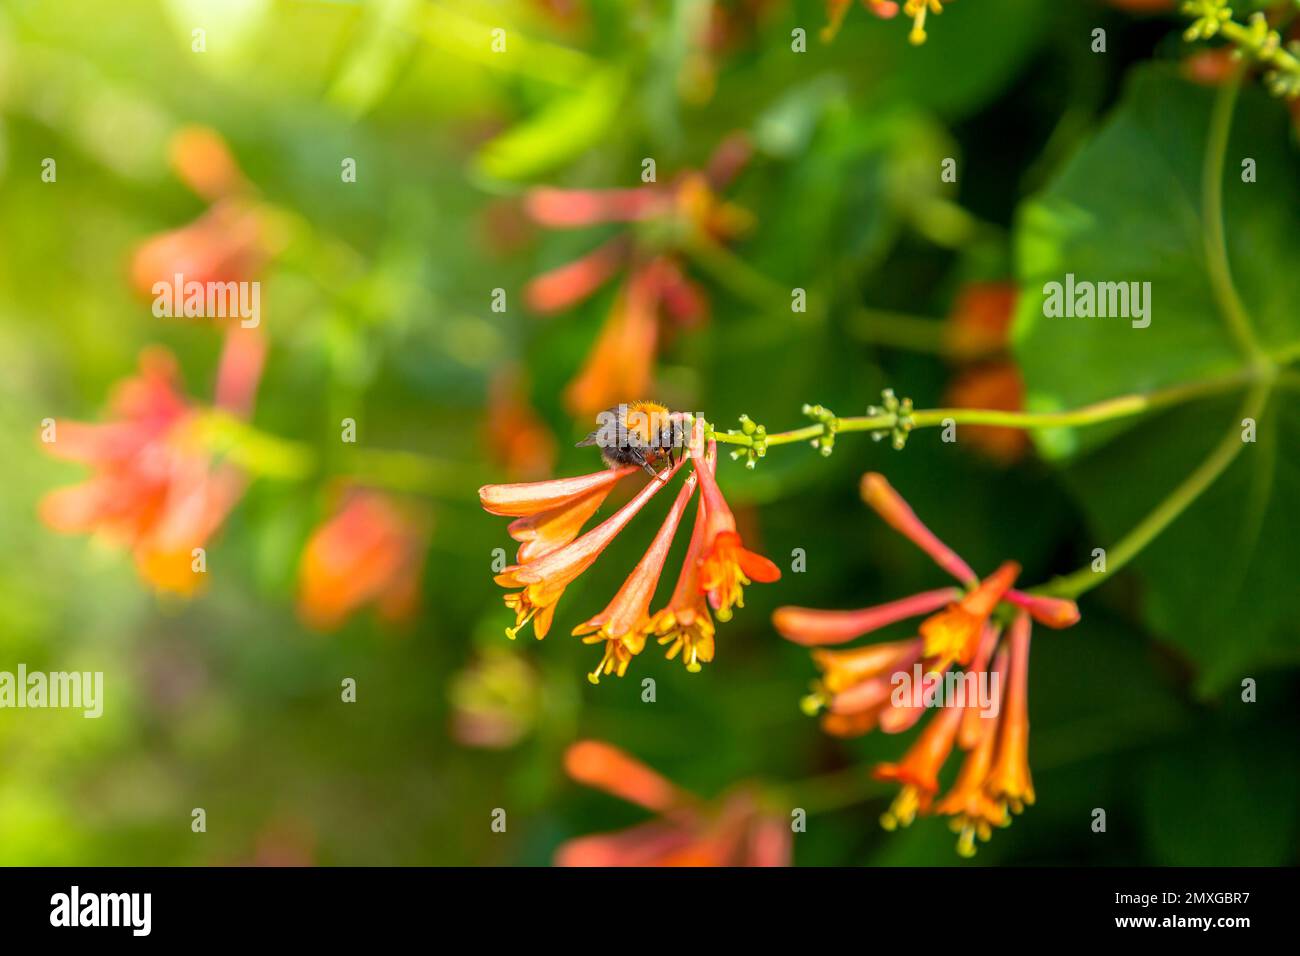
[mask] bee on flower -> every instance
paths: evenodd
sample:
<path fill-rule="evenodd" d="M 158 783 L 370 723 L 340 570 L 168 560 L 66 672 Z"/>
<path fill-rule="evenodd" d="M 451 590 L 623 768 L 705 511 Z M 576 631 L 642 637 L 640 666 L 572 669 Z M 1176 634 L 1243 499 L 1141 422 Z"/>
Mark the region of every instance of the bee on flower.
<path fill-rule="evenodd" d="M 687 329 L 708 319 L 709 305 L 705 291 L 686 274 L 683 252 L 692 241 L 729 242 L 747 233 L 753 216 L 719 196 L 748 162 L 751 150 L 747 137 L 736 134 L 722 142 L 703 171 L 689 170 L 663 184 L 652 182 L 630 188 L 594 189 L 535 188 L 525 196 L 525 211 L 534 222 L 549 229 L 573 229 L 615 223 L 631 226 L 578 259 L 535 277 L 524 290 L 529 309 L 542 314 L 559 313 L 580 304 L 620 273 L 626 274 L 612 309 L 580 371 L 564 390 L 565 403 L 574 414 L 588 416 L 617 403 L 623 395 L 649 392 L 652 385 L 654 361 L 664 339 L 664 326 Z"/>
<path fill-rule="evenodd" d="M 704 420 L 692 416 L 692 438 L 686 453 L 673 460 L 671 447 L 648 459 L 640 447 L 636 457 L 618 441 L 598 442 L 610 468 L 584 476 L 529 483 L 485 486 L 479 490 L 480 504 L 489 513 L 515 518 L 507 530 L 519 544 L 516 563 L 495 576 L 496 583 L 511 590 L 504 602 L 515 614 L 515 624 L 505 630 L 512 640 L 530 622 L 539 641 L 549 632 L 558 604 L 569 585 L 582 575 L 653 497 L 690 461 L 692 471 L 679 487 L 674 502 L 649 547 L 605 609 L 572 629 L 585 643 L 603 644 L 604 654 L 588 678 L 596 684 L 603 675 L 623 675 L 652 635 L 666 648 L 669 660 L 680 655 L 692 673 L 714 657 L 714 624 L 710 610 L 725 622 L 742 602 L 742 588 L 754 581 L 777 581 L 780 570 L 766 558 L 746 548 L 715 478 L 717 442 L 704 440 Z M 687 555 L 668 605 L 657 612 L 650 609 L 675 536 L 697 487 L 701 492 Z M 629 501 L 590 531 L 581 532 L 617 483 L 643 468 L 653 475 Z M 666 458 L 670 464 L 660 473 L 653 463 Z M 646 431 L 646 437 L 661 434 L 657 429 Z"/>
<path fill-rule="evenodd" d="M 565 842 L 556 852 L 555 863 L 565 867 L 653 866 L 708 867 L 737 866 L 773 867 L 790 865 L 792 853 L 790 825 L 783 812 L 764 807 L 762 793 L 755 787 L 741 784 L 715 801 L 705 801 L 682 789 L 636 759 L 609 744 L 588 739 L 571 745 L 563 759 L 568 775 L 581 784 L 604 791 L 657 814 L 654 820 L 614 833 L 578 837 Z"/>
<path fill-rule="evenodd" d="M 862 481 L 862 497 L 893 528 L 908 538 L 960 583 L 861 610 L 837 611 L 784 606 L 774 613 L 773 625 L 785 638 L 810 648 L 820 677 L 803 706 L 808 713 L 821 713 L 822 729 L 835 736 L 858 736 L 877 728 L 889 734 L 905 731 L 920 722 L 946 673 L 959 666 L 977 685 L 993 689 L 991 701 L 946 700 L 899 762 L 878 764 L 874 776 L 900 784 L 900 792 L 880 821 L 887 830 L 909 825 L 919 814 L 949 816 L 962 856 L 973 855 L 977 843 L 1035 801 L 1028 759 L 1028 660 L 1032 621 L 1057 629 L 1076 624 L 1080 614 L 1073 601 L 1030 594 L 1013 588 L 1020 569 L 1016 562 L 1006 562 L 984 579 L 927 528 L 883 476 L 869 472 Z M 922 616 L 915 637 L 843 650 L 829 649 L 894 623 Z M 940 772 L 955 749 L 966 754 L 954 786 L 940 798 Z M 897 691 L 921 672 L 923 691 L 909 699 Z"/>

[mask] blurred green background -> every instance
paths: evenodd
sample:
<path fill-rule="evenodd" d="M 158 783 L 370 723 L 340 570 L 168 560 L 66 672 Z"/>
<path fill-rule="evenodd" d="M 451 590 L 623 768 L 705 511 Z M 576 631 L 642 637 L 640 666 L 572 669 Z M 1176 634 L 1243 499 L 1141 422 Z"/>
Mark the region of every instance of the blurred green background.
<path fill-rule="evenodd" d="M 861 473 L 881 469 L 936 531 L 979 570 L 1014 556 L 1032 584 L 1087 562 L 1094 540 L 1112 540 L 1172 484 L 1030 456 L 1008 468 L 919 432 L 903 452 L 846 435 L 828 460 L 803 447 L 775 448 L 753 473 L 724 459 L 719 480 L 759 548 L 787 569 L 793 548 L 807 551 L 807 572 L 747 590 L 747 607 L 719 629 L 717 661 L 692 675 L 650 646 L 624 680 L 586 681 L 597 654 L 567 632 L 606 603 L 644 547 L 668 501 L 659 499 L 565 596 L 550 638 L 508 643 L 492 551 L 512 547 L 502 521 L 478 510 L 477 486 L 508 479 L 486 427 L 490 384 L 503 368 L 526 369 L 528 396 L 561 449 L 554 474 L 582 474 L 596 465 L 559 395 L 581 364 L 615 296 L 612 285 L 573 312 L 539 319 L 521 305 L 526 280 L 591 248 L 606 230 L 545 231 L 524 224 L 516 208 L 527 185 L 636 186 L 642 157 L 655 157 L 661 177 L 702 164 L 728 132 L 749 131 L 756 155 L 728 196 L 757 220 L 735 255 L 782 289 L 801 286 L 830 306 L 794 316 L 781 300 L 765 312 L 702 269 L 691 272 L 710 292 L 712 320 L 667 342 L 657 364 L 658 398 L 727 426 L 744 412 L 773 430 L 798 426 L 805 401 L 857 415 L 889 385 L 928 408 L 940 403 L 954 369 L 941 357 L 881 345 L 858 318 L 896 312 L 941 323 L 964 284 L 1012 276 L 1017 210 L 1085 153 L 1144 61 L 1158 59 L 1171 86 L 1186 51 L 1176 15 L 1136 16 L 1093 1 L 957 0 L 930 23 L 930 43 L 909 47 L 904 23 L 877 21 L 855 7 L 834 44 L 820 43 L 821 2 L 721 2 L 726 43 L 702 39 L 713 4 L 699 0 L 277 2 L 258 0 L 85 3 L 8 0 L 0 8 L 0 529 L 0 669 L 104 670 L 107 701 L 99 721 L 61 710 L 0 711 L 0 862 L 7 864 L 546 864 L 562 839 L 637 822 L 646 814 L 566 780 L 559 757 L 580 736 L 609 740 L 705 796 L 746 778 L 792 783 L 902 753 L 906 738 L 829 739 L 796 706 L 813 674 L 806 652 L 780 640 L 767 622 L 774 606 L 859 607 L 939 585 L 941 574 L 865 509 L 855 495 Z M 1295 429 L 1272 440 L 1285 484 L 1270 499 L 1264 563 L 1277 614 L 1240 620 L 1259 600 L 1198 576 L 1218 545 L 1193 538 L 1209 513 L 1191 511 L 1178 553 L 1154 556 L 1083 599 L 1083 623 L 1035 640 L 1030 693 L 1037 805 L 982 849 L 974 863 L 1290 864 L 1300 856 L 1294 538 Z M 206 207 L 167 167 L 167 140 L 182 124 L 218 130 L 261 196 L 295 223 L 292 241 L 260 273 L 269 357 L 254 420 L 259 429 L 322 449 L 325 470 L 298 481 L 257 480 L 209 548 L 209 587 L 190 603 L 153 596 L 123 553 L 45 529 L 35 515 L 40 496 L 85 474 L 42 455 L 36 433 L 44 417 L 94 420 L 144 345 L 162 343 L 178 354 L 190 396 L 209 397 L 221 338 L 204 320 L 156 319 L 129 282 L 130 255 L 142 241 L 195 220 Z M 433 515 L 420 615 L 405 627 L 383 627 L 365 610 L 331 635 L 305 630 L 293 610 L 298 554 L 350 459 L 337 451 L 338 420 L 356 417 L 363 445 L 414 452 L 426 462 L 396 482 Z M 941 820 L 887 835 L 875 823 L 890 794 L 813 817 L 793 849 L 798 865 L 958 864 Z M 1300 273 L 1294 240 L 1296 167 L 1285 105 L 1249 90 L 1244 107 L 1284 148 L 1268 179 L 1283 231 L 1265 235 L 1263 277 Z M 468 667 L 514 655 L 510 746 L 468 747 L 454 733 Z M 1179 614 L 1151 615 L 1151 594 L 1172 580 L 1214 630 L 1203 642 L 1179 642 Z M 1120 523 L 1080 507 L 1090 496 L 1119 501 Z M 958 184 L 938 180 L 942 158 L 960 158 Z M 1259 702 L 1240 702 L 1241 677 L 1259 681 Z M 357 679 L 357 704 L 339 702 L 342 678 Z M 1088 49 L 1094 27 L 1108 31 L 1106 55 Z M 206 808 L 207 833 L 190 832 L 192 807 Z M 490 52 L 495 27 L 507 29 L 508 54 Z M 340 182 L 342 158 L 357 159 L 357 182 Z M 1091 832 L 1092 809 L 1107 809 L 1108 833 Z M 41 181 L 43 158 L 57 157 L 57 183 Z M 507 312 L 491 311 L 491 289 L 508 290 Z M 656 702 L 641 702 L 641 678 L 657 680 Z M 807 53 L 789 49 L 795 27 L 808 31 Z M 496 807 L 509 812 L 506 834 L 489 828 Z M 206 30 L 206 53 L 191 51 L 193 28 Z"/>

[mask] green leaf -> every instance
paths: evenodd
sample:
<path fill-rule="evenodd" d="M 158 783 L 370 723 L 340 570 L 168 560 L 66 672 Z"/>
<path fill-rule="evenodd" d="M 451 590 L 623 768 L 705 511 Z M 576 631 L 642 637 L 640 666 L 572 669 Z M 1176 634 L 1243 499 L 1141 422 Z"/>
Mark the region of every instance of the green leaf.
<path fill-rule="evenodd" d="M 487 143 L 473 160 L 473 173 L 490 179 L 514 181 L 528 180 L 553 170 L 589 150 L 605 136 L 618 114 L 626 88 L 626 75 L 622 69 L 612 68 L 595 72 L 577 92 L 559 98 L 532 116 Z"/>
<path fill-rule="evenodd" d="M 1167 68 L 1147 68 L 1136 75 L 1117 111 L 1044 193 L 1025 206 L 1019 221 L 1017 247 L 1022 294 L 1015 335 L 1031 410 L 1075 407 L 1117 396 L 1188 383 L 1241 370 L 1246 363 L 1224 319 L 1208 272 L 1202 179 L 1214 92 L 1182 82 Z M 1259 667 L 1300 658 L 1300 646 L 1287 577 L 1294 550 L 1294 502 L 1300 493 L 1300 416 L 1279 391 L 1259 421 L 1259 435 L 1207 492 L 1133 562 L 1146 584 L 1145 619 L 1200 669 L 1199 691 L 1209 694 Z M 1249 90 L 1238 104 L 1225 156 L 1223 207 L 1229 262 L 1237 293 L 1263 347 L 1280 361 L 1300 355 L 1300 189 L 1283 106 Z M 1098 428 L 1039 435 L 1040 446 L 1047 456 L 1066 459 L 1092 451 L 1069 475 L 1105 546 L 1130 529 L 1200 462 L 1236 421 L 1239 404 L 1236 398 L 1193 403 L 1170 413 Z M 1150 327 L 1136 329 L 1128 318 L 1044 317 L 1045 283 L 1062 282 L 1070 272 L 1077 282 L 1150 282 Z M 1259 181 L 1242 182 L 1241 160 L 1255 159 Z"/>

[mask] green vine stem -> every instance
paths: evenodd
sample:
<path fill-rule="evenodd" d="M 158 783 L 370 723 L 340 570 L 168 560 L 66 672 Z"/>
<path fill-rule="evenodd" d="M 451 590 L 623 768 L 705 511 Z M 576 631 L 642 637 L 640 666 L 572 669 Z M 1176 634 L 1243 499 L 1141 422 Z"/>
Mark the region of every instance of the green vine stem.
<path fill-rule="evenodd" d="M 1278 31 L 1270 27 L 1263 12 L 1254 13 L 1246 25 L 1233 20 L 1234 12 L 1228 0 L 1187 0 L 1181 8 L 1183 13 L 1195 19 L 1185 32 L 1183 37 L 1188 41 L 1211 38 L 1216 35 L 1221 35 L 1233 44 L 1239 57 L 1251 59 L 1269 68 L 1265 78 L 1270 90 L 1276 95 L 1294 99 L 1300 96 L 1300 44 L 1284 45 Z"/>

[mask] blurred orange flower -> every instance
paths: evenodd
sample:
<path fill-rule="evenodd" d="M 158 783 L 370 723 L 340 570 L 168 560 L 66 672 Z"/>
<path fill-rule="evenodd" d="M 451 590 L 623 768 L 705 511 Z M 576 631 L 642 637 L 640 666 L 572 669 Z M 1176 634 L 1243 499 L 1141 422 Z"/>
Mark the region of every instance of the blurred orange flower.
<path fill-rule="evenodd" d="M 758 793 L 742 785 L 716 801 L 706 802 L 679 788 L 653 770 L 617 748 L 599 741 L 581 741 L 571 746 L 565 754 L 565 769 L 575 781 L 604 791 L 656 813 L 657 819 L 619 832 L 575 838 L 558 847 L 555 859 L 558 865 L 576 867 L 613 866 L 678 866 L 701 867 L 746 866 L 788 866 L 792 855 L 790 825 L 785 817 L 762 808 Z"/>
<path fill-rule="evenodd" d="M 1024 387 L 1019 368 L 1009 356 L 1009 339 L 1018 293 L 1014 284 L 1003 282 L 968 283 L 959 291 L 945 328 L 947 351 L 961 366 L 947 387 L 944 402 L 952 407 L 1020 411 L 1024 408 Z M 1024 430 L 991 426 L 962 426 L 961 437 L 990 459 L 1005 466 L 1018 461 L 1029 448 L 1029 437 Z"/>
<path fill-rule="evenodd" d="M 525 210 L 536 223 L 551 229 L 581 228 L 610 223 L 636 224 L 639 228 L 613 237 L 579 259 L 535 277 L 525 289 L 526 302 L 535 312 L 550 313 L 566 310 L 587 299 L 620 271 L 626 270 L 625 282 L 589 357 L 565 394 L 567 407 L 577 415 L 590 415 L 616 404 L 626 395 L 648 393 L 663 319 L 680 326 L 691 326 L 708 318 L 707 295 L 683 271 L 680 248 L 694 236 L 725 243 L 746 232 L 753 223 L 749 213 L 721 199 L 718 195 L 747 163 L 751 150 L 747 137 L 737 133 L 718 146 L 705 171 L 687 171 L 665 184 L 652 183 L 632 188 L 598 189 L 533 188 L 525 198 Z"/>
<path fill-rule="evenodd" d="M 97 533 L 132 550 L 139 574 L 157 589 L 189 596 L 200 585 L 206 565 L 195 554 L 218 529 L 245 490 L 246 477 L 230 463 L 216 461 L 199 436 L 203 409 L 188 402 L 179 392 L 177 363 L 168 351 L 155 347 L 141 353 L 139 374 L 119 384 L 110 399 L 111 421 L 101 424 L 55 421 L 44 448 L 55 457 L 88 465 L 94 474 L 82 484 L 52 492 L 40 502 L 40 515 L 49 528 L 66 533 Z M 263 348 L 261 336 L 240 329 L 227 337 L 218 384 L 219 406 L 239 414 L 249 407 L 260 376 Z"/>
<path fill-rule="evenodd" d="M 554 465 L 557 450 L 555 438 L 528 400 L 526 382 L 517 368 L 506 368 L 497 373 L 489 386 L 486 433 L 488 447 L 510 478 L 521 480 L 538 479 L 550 473 Z"/>
<path fill-rule="evenodd" d="M 429 529 L 427 516 L 379 491 L 358 488 L 346 490 L 337 511 L 312 533 L 300 558 L 298 608 L 300 616 L 311 628 L 333 631 L 364 605 L 374 604 L 381 619 L 392 624 L 408 620 L 418 610 L 420 581 Z"/>

